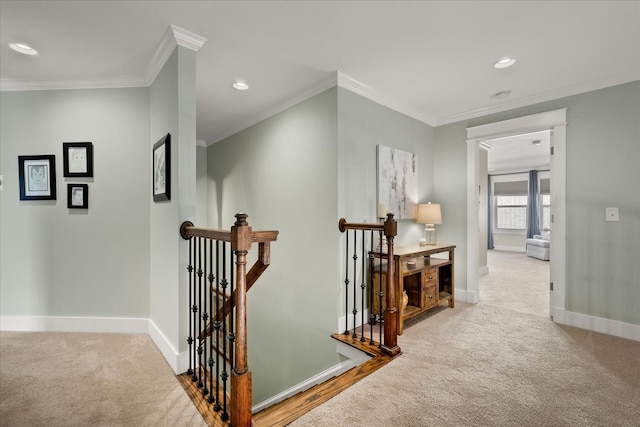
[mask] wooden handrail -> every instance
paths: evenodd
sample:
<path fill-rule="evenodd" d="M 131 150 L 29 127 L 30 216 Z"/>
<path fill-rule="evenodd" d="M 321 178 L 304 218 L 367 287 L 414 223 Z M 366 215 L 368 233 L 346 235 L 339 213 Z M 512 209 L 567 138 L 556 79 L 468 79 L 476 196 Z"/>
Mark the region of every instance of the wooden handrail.
<path fill-rule="evenodd" d="M 385 291 L 385 303 L 386 307 L 383 315 L 384 323 L 384 335 L 383 342 L 381 346 L 382 351 L 391 356 L 397 356 L 401 351 L 397 344 L 397 333 L 398 313 L 396 305 L 395 287 L 393 285 L 395 282 L 394 254 L 393 256 L 394 239 L 397 234 L 397 222 L 395 221 L 393 213 L 387 213 L 387 217 L 383 223 L 349 223 L 343 217 L 338 221 L 338 227 L 341 232 L 348 230 L 382 231 L 386 238 L 387 242 L 387 255 L 386 259 L 389 267 Z"/>
<path fill-rule="evenodd" d="M 191 221 L 184 221 L 180 228 L 180 234 L 185 241 L 193 237 L 200 237 L 228 242 L 231 242 L 231 231 L 198 227 L 195 227 Z M 251 243 L 269 242 L 276 241 L 279 233 L 278 231 L 251 231 Z"/>
<path fill-rule="evenodd" d="M 195 227 L 192 222 L 188 221 L 183 222 L 180 227 L 180 235 L 186 240 L 197 237 L 230 243 L 235 259 L 235 288 L 229 296 L 223 297 L 225 302 L 215 315 L 211 317 L 211 321 L 204 330 L 199 332 L 199 339 L 202 340 L 213 331 L 212 326 L 213 322 L 224 318 L 235 310 L 234 323 L 232 333 L 234 338 L 233 367 L 230 375 L 232 395 L 230 402 L 230 418 L 231 425 L 241 427 L 249 427 L 251 423 L 251 406 L 252 402 L 251 387 L 251 374 L 247 362 L 247 318 L 246 295 L 248 290 L 257 280 L 270 264 L 270 242 L 277 241 L 278 231 L 258 231 L 254 232 L 247 222 L 247 215 L 243 213 L 237 213 L 235 222 L 230 231 Z M 258 243 L 258 259 L 251 269 L 247 272 L 247 257 L 253 243 Z"/>

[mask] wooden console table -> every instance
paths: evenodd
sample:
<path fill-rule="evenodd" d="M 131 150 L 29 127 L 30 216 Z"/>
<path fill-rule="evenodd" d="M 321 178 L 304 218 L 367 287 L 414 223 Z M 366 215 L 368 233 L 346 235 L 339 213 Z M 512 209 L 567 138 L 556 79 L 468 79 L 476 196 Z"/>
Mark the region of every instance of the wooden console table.
<path fill-rule="evenodd" d="M 448 302 L 449 307 L 454 308 L 454 245 L 429 245 L 427 246 L 407 246 L 394 248 L 395 275 L 395 295 L 398 312 L 397 333 L 402 336 L 404 320 L 418 315 L 444 302 Z M 387 274 L 387 263 L 379 260 L 387 256 L 378 252 L 373 252 L 374 257 L 370 267 L 370 279 L 372 283 L 371 308 L 374 314 L 381 315 L 386 306 L 383 298 L 381 311 L 378 293 L 381 285 L 385 290 Z M 408 305 L 403 308 L 403 291 L 406 291 L 408 298 Z M 431 257 L 432 255 L 448 253 L 448 258 Z"/>

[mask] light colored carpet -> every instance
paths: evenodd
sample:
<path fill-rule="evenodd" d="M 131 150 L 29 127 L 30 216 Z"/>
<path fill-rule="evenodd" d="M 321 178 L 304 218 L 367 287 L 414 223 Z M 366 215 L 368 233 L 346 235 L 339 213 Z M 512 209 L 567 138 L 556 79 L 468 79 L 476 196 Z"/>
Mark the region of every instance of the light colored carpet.
<path fill-rule="evenodd" d="M 0 426 L 57 427 L 92 426 L 207 426 L 175 377 L 170 367 L 147 335 L 30 332 L 0 332 Z"/>
<path fill-rule="evenodd" d="M 472 305 L 457 302 L 455 309 L 447 309 L 409 327 L 398 340 L 404 354 L 391 363 L 292 423 L 291 427 L 360 426 L 638 426 L 640 418 L 640 342 L 632 341 L 555 324 L 545 317 L 484 304 Z"/>
<path fill-rule="evenodd" d="M 488 250 L 488 260 L 489 274 L 480 277 L 479 284 L 479 293 L 480 303 L 494 306 L 503 307 L 518 311 L 545 316 L 549 316 L 549 301 L 550 265 L 549 261 L 544 261 L 527 256 L 523 253 L 492 250 Z"/>
<path fill-rule="evenodd" d="M 540 310 L 532 306 L 533 296 L 524 304 L 504 300 L 507 291 L 500 291 L 493 298 L 481 287 L 481 304 L 473 305 L 456 302 L 456 309 L 437 308 L 416 322 L 407 322 L 404 334 L 398 338 L 403 354 L 392 362 L 291 424 L 295 427 L 521 426 L 638 426 L 640 418 L 640 342 L 632 341 L 555 324 Z M 0 332 L 0 426 L 205 426 L 204 421 L 179 384 L 170 368 L 147 335 Z M 503 283 L 521 286 L 523 274 L 519 274 Z M 548 294 L 535 306 L 548 309 Z M 497 273 L 499 268 L 490 266 L 490 271 Z"/>

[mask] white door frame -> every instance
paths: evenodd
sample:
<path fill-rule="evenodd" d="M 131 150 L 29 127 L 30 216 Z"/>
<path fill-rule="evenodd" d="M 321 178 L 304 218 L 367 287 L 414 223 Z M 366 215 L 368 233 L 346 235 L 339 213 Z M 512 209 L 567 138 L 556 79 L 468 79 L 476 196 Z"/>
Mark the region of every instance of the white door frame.
<path fill-rule="evenodd" d="M 550 171 L 551 199 L 552 241 L 550 254 L 551 260 L 550 279 L 553 284 L 553 290 L 550 294 L 550 316 L 553 317 L 557 310 L 564 311 L 565 307 L 566 208 L 566 108 L 556 110 L 498 122 L 467 128 L 467 301 L 476 304 L 479 300 L 479 219 L 477 209 L 479 203 L 478 184 L 479 186 L 478 163 L 479 142 L 487 140 L 547 130 L 551 130 L 551 145 L 553 152 Z"/>

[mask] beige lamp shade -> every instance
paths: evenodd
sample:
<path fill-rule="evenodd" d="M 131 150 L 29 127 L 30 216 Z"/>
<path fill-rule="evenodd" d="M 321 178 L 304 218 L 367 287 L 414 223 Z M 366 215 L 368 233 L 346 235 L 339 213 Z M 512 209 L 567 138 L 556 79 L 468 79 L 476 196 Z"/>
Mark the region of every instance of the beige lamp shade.
<path fill-rule="evenodd" d="M 441 209 L 440 204 L 433 204 L 430 203 L 426 204 L 419 204 L 418 209 L 416 222 L 422 224 L 442 224 L 442 220 Z"/>

